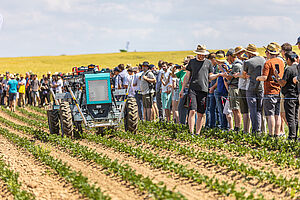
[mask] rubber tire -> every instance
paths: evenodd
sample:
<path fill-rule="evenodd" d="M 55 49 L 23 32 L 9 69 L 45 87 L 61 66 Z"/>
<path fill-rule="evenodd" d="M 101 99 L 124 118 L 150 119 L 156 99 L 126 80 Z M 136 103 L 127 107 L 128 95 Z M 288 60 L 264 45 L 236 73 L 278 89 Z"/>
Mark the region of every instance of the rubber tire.
<path fill-rule="evenodd" d="M 73 125 L 71 109 L 68 102 L 61 102 L 60 105 L 60 115 L 61 125 L 62 135 L 70 136 L 73 137 Z"/>
<path fill-rule="evenodd" d="M 58 136 L 59 132 L 59 111 L 57 110 L 47 110 L 48 123 L 49 127 L 50 134 L 57 134 Z"/>
<path fill-rule="evenodd" d="M 124 123 L 125 131 L 129 131 L 134 133 L 137 131 L 138 127 L 138 107 L 135 98 L 130 97 L 130 98 L 127 99 L 125 106 L 124 119 Z"/>

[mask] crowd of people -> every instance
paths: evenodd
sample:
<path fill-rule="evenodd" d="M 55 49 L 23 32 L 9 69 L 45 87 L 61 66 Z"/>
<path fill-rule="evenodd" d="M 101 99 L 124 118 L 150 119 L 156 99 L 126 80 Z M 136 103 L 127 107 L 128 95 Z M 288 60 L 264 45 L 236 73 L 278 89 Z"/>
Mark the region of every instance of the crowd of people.
<path fill-rule="evenodd" d="M 208 52 L 205 45 L 198 45 L 194 55 L 186 56 L 181 64 L 176 64 L 159 60 L 157 66 L 146 61 L 135 67 L 128 65 L 120 64 L 112 70 L 107 69 L 111 72 L 112 87 L 116 89 L 128 89 L 128 98 L 135 98 L 137 103 L 139 119 L 150 121 L 165 121 L 188 125 L 191 134 L 199 135 L 203 127 L 212 128 L 219 128 L 225 130 L 251 132 L 256 134 L 267 133 L 272 137 L 285 137 L 285 123 L 288 128 L 288 139 L 299 141 L 298 134 L 300 75 L 299 57 L 293 50 L 291 44 L 287 43 L 280 45 L 274 41 L 265 47 L 265 57 L 260 56 L 257 48 L 254 44 L 250 44 L 245 48 L 239 46 L 226 52 L 219 50 L 215 52 Z M 56 93 L 63 93 L 63 74 L 59 73 L 43 75 L 39 81 L 36 74 L 28 72 L 24 75 L 6 72 L 4 75 L 0 74 L 0 103 L 15 112 L 16 104 L 21 107 L 29 104 L 35 106 L 43 106 L 50 103 L 50 88 Z M 296 44 L 300 50 L 300 36 Z"/>
<path fill-rule="evenodd" d="M 0 97 L 1 101 L 0 104 L 5 106 L 14 112 L 17 104 L 20 107 L 25 107 L 25 105 L 44 106 L 50 103 L 50 88 L 53 88 L 53 91 L 61 93 L 63 88 L 63 84 L 62 73 L 56 73 L 51 76 L 51 72 L 48 72 L 47 75 L 42 75 L 42 77 L 39 81 L 36 74 L 29 72 L 26 73 L 25 76 L 21 74 L 14 74 L 7 72 L 4 74 L 6 75 L 0 74 Z"/>
<path fill-rule="evenodd" d="M 129 97 L 135 98 L 138 106 L 139 119 L 150 121 L 156 120 L 184 124 L 188 124 L 191 134 L 198 135 L 203 127 L 237 131 L 251 132 L 255 134 L 267 133 L 272 137 L 285 137 L 285 123 L 288 128 L 288 140 L 298 140 L 299 90 L 300 73 L 299 56 L 293 51 L 291 43 L 280 44 L 273 42 L 264 47 L 266 56 L 260 56 L 257 48 L 253 43 L 244 48 L 240 46 L 225 52 L 221 50 L 214 52 L 208 52 L 205 45 L 198 45 L 194 52 L 196 55 L 187 56 L 180 65 L 160 60 L 156 66 L 145 61 L 135 68 L 121 64 L 111 71 L 114 88 L 129 90 Z M 300 50 L 300 36 L 296 44 Z"/>

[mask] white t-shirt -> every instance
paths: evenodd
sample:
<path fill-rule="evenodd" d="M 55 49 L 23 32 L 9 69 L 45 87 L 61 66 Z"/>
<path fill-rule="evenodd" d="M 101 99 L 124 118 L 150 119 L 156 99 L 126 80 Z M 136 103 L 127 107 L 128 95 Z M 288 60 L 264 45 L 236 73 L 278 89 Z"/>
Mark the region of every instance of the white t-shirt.
<path fill-rule="evenodd" d="M 58 93 L 62 93 L 63 81 L 62 79 L 59 79 L 57 82 L 56 92 Z"/>
<path fill-rule="evenodd" d="M 134 75 L 133 84 L 136 84 L 135 89 L 136 91 L 140 91 L 140 82 L 141 82 L 140 78 L 143 73 L 142 71 L 140 72 L 139 72 Z"/>
<path fill-rule="evenodd" d="M 162 92 L 164 92 L 171 91 L 172 85 L 172 76 L 170 75 L 170 71 L 166 71 L 168 72 L 163 72 L 163 81 L 166 83 L 168 79 L 168 76 L 169 78 L 170 76 L 169 81 L 165 87 L 163 84 L 161 84 L 162 90 Z"/>

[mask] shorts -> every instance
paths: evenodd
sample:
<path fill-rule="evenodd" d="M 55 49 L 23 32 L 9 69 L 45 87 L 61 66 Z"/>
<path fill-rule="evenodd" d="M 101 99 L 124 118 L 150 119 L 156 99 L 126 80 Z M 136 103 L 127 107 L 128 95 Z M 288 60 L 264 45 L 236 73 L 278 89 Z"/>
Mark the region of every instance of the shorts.
<path fill-rule="evenodd" d="M 171 92 L 170 94 L 168 94 L 164 92 L 161 93 L 162 109 L 170 109 L 172 101 L 171 96 L 172 98 L 172 96 Z"/>
<path fill-rule="evenodd" d="M 175 89 L 172 94 L 172 101 L 179 101 L 180 97 L 179 99 L 179 92 L 180 94 L 179 89 Z"/>
<path fill-rule="evenodd" d="M 204 114 L 206 109 L 206 105 L 207 95 L 209 93 L 201 91 L 197 91 L 190 89 L 189 91 L 190 101 L 190 110 L 194 110 L 198 112 L 199 113 Z"/>
<path fill-rule="evenodd" d="M 9 101 L 15 101 L 17 96 L 17 93 L 9 93 Z"/>
<path fill-rule="evenodd" d="M 152 93 L 148 94 L 142 95 L 142 100 L 144 109 L 145 108 L 152 108 L 153 102 L 153 94 Z"/>
<path fill-rule="evenodd" d="M 240 106 L 239 97 L 239 89 L 235 88 L 229 87 L 229 103 L 232 110 L 239 110 Z"/>
<path fill-rule="evenodd" d="M 240 108 L 241 114 L 245 114 L 249 113 L 249 111 L 246 95 L 246 90 L 239 89 L 239 98 Z"/>
<path fill-rule="evenodd" d="M 263 105 L 265 114 L 267 116 L 279 115 L 280 113 L 280 95 L 278 94 L 275 95 L 271 94 L 269 95 L 264 95 Z"/>
<path fill-rule="evenodd" d="M 227 99 L 223 110 L 223 114 L 227 115 L 232 114 L 232 110 L 230 105 L 230 101 L 228 100 Z"/>

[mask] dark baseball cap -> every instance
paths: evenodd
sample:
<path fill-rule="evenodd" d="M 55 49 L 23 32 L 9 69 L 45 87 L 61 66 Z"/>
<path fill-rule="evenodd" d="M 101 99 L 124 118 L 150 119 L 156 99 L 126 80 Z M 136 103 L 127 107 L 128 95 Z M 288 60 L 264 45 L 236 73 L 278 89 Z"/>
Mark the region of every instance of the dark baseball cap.
<path fill-rule="evenodd" d="M 235 51 L 233 48 L 231 48 L 227 51 L 226 56 L 233 55 Z"/>
<path fill-rule="evenodd" d="M 120 69 L 117 67 L 115 67 L 113 71 L 116 72 L 114 71 L 120 72 Z"/>
<path fill-rule="evenodd" d="M 300 37 L 298 37 L 296 45 L 298 45 L 300 42 Z"/>
<path fill-rule="evenodd" d="M 149 62 L 145 61 L 142 63 L 142 66 L 149 66 Z"/>

